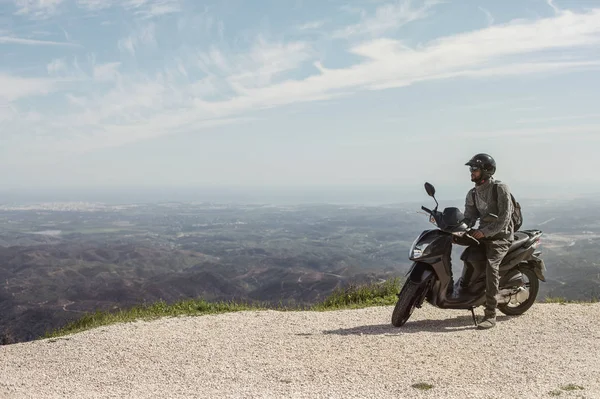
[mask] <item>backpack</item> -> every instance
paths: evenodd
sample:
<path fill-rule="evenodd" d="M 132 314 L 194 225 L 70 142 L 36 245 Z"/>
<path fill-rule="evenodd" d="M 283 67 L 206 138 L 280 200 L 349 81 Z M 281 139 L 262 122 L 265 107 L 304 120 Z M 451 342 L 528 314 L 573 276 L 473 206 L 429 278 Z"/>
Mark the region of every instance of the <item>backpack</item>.
<path fill-rule="evenodd" d="M 512 220 L 515 232 L 521 228 L 523 220 L 520 203 L 516 201 L 515 197 L 511 194 L 511 198 L 513 205 Z M 497 188 L 497 183 L 494 183 L 493 188 L 493 194 L 497 204 L 498 199 Z M 472 192 L 473 200 L 474 204 L 476 204 L 475 195 L 475 191 L 473 188 Z"/>

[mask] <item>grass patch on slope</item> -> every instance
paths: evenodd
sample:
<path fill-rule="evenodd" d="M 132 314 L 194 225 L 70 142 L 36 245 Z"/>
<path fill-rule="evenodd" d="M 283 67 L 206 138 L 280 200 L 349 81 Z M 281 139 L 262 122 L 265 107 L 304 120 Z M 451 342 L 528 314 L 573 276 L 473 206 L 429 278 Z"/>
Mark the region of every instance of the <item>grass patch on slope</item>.
<path fill-rule="evenodd" d="M 345 288 L 338 288 L 322 302 L 308 307 L 299 307 L 271 306 L 258 303 L 245 303 L 232 301 L 226 302 L 208 302 L 202 299 L 192 299 L 180 301 L 172 304 L 161 301 L 148 305 L 140 305 L 127 309 L 123 309 L 116 311 L 98 311 L 94 313 L 89 313 L 59 329 L 45 334 L 42 338 L 53 338 L 93 329 L 102 326 L 139 320 L 152 320 L 164 317 L 191 316 L 253 310 L 273 310 L 290 311 L 307 310 L 320 311 L 362 308 L 372 306 L 380 306 L 393 305 L 397 299 L 396 295 L 402 286 L 400 279 L 396 278 L 380 283 L 375 283 L 360 285 L 351 285 Z"/>
<path fill-rule="evenodd" d="M 89 313 L 59 329 L 45 334 L 44 338 L 51 338 L 84 331 L 102 326 L 139 320 L 151 320 L 166 317 L 173 317 L 185 315 L 201 315 L 222 313 L 238 311 L 264 309 L 264 306 L 234 302 L 208 302 L 202 299 L 191 299 L 169 304 L 162 300 L 149 305 L 140 305 L 127 309 L 121 309 L 117 311 L 97 311 L 93 313 Z"/>
<path fill-rule="evenodd" d="M 566 298 L 562 297 L 546 297 L 545 299 L 545 303 L 556 303 L 564 305 L 565 304 L 587 304 L 596 303 L 600 302 L 599 298 L 595 296 L 593 296 L 588 299 L 580 300 L 567 300 Z"/>
<path fill-rule="evenodd" d="M 396 295 L 400 290 L 402 285 L 400 279 L 397 278 L 380 283 L 374 283 L 363 285 L 351 285 L 346 288 L 339 288 L 333 291 L 331 295 L 322 302 L 311 307 L 310 310 L 323 311 L 350 308 L 358 308 L 372 306 L 381 306 L 394 305 L 397 299 Z"/>

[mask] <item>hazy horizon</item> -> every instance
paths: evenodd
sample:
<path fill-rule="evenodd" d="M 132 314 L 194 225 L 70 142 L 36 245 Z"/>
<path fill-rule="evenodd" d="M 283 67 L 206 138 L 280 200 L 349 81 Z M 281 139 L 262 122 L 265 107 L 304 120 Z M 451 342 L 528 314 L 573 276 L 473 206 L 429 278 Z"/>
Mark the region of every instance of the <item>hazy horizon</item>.
<path fill-rule="evenodd" d="M 186 187 L 194 191 L 202 187 L 250 187 L 266 198 L 260 187 L 288 187 L 294 198 L 341 198 L 337 186 L 352 187 L 352 198 L 389 201 L 397 196 L 421 200 L 423 181 L 434 182 L 443 198 L 461 198 L 470 186 L 466 162 L 474 153 L 489 152 L 498 161 L 498 178 L 508 183 L 519 198 L 591 193 L 600 184 L 598 146 L 600 139 L 600 74 L 600 3 L 532 0 L 495 2 L 418 0 L 373 0 L 271 2 L 164 0 L 6 0 L 0 8 L 0 50 L 4 56 L 0 71 L 0 164 L 3 190 L 16 197 L 30 189 L 61 191 L 52 195 L 68 197 L 67 191 L 109 190 L 130 187 Z M 373 186 L 388 187 L 379 194 L 370 191 Z M 327 195 L 319 195 L 318 187 L 326 188 Z M 310 196 L 301 191 L 317 187 Z"/>
<path fill-rule="evenodd" d="M 193 187 L 141 187 L 117 188 L 113 187 L 81 188 L 70 188 L 11 190 L 0 189 L 0 205 L 14 205 L 53 202 L 91 202 L 112 204 L 173 202 L 205 202 L 243 204 L 271 204 L 275 205 L 330 204 L 381 205 L 409 203 L 418 203 L 434 205 L 434 201 L 428 196 L 421 185 L 416 187 L 370 186 L 322 187 L 311 186 L 301 187 L 233 187 L 215 186 Z M 558 192 L 548 186 L 547 191 L 513 189 L 514 194 L 520 202 L 543 200 L 566 200 L 576 198 L 600 197 L 600 190 L 594 189 L 578 191 L 563 190 Z M 466 192 L 472 185 L 464 184 L 457 188 L 442 184 L 435 184 L 437 191 L 436 198 L 447 206 L 463 206 Z"/>

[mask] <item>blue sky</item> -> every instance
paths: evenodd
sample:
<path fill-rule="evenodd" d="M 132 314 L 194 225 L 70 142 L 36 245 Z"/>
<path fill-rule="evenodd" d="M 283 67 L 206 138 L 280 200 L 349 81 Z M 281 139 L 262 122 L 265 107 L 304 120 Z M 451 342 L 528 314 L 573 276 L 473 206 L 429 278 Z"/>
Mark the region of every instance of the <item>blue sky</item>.
<path fill-rule="evenodd" d="M 224 0 L 211 2 L 179 0 L 0 0 L 0 161 L 3 188 L 218 186 L 362 186 L 422 187 L 424 179 L 463 192 L 470 184 L 465 162 L 475 152 L 489 152 L 499 163 L 498 176 L 521 194 L 583 192 L 600 183 L 597 148 L 600 143 L 600 1 L 509 0 L 505 1 L 263 0 Z"/>

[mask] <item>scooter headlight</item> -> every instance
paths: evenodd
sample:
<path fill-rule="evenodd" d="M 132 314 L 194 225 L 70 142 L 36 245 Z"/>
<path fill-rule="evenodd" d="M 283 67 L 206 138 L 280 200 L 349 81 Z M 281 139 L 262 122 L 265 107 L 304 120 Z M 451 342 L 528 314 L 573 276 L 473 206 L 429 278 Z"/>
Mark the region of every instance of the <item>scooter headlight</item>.
<path fill-rule="evenodd" d="M 431 243 L 427 242 L 425 243 L 421 243 L 417 245 L 413 244 L 409 252 L 409 258 L 411 259 L 415 259 L 419 258 L 423 256 L 428 252 L 427 250 L 430 244 Z"/>

